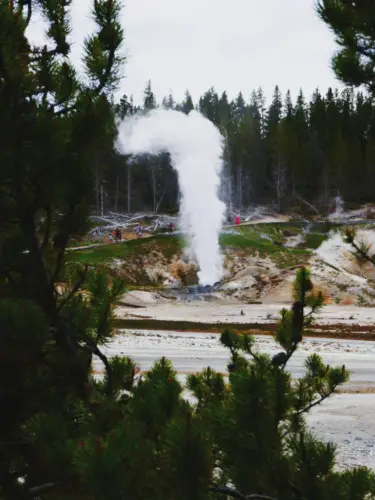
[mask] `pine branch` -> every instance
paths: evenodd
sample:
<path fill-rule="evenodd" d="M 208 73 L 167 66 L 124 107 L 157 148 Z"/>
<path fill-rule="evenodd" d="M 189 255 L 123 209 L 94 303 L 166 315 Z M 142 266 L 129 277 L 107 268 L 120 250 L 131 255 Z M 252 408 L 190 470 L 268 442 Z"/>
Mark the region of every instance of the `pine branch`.
<path fill-rule="evenodd" d="M 100 30 L 97 35 L 87 38 L 85 42 L 85 61 L 88 74 L 97 81 L 97 86 L 91 89 L 94 95 L 100 94 L 106 86 L 114 83 L 118 79 L 117 70 L 124 58 L 116 54 L 123 40 L 123 31 L 119 19 L 121 8 L 118 0 L 108 0 L 104 3 L 103 0 L 94 0 L 93 17 Z"/>
<path fill-rule="evenodd" d="M 59 483 L 55 483 L 51 482 L 50 483 L 46 483 L 42 485 L 36 486 L 29 489 L 28 494 L 28 498 L 32 499 L 37 498 L 42 494 L 53 489 L 57 486 L 59 486 Z"/>
<path fill-rule="evenodd" d="M 64 261 L 65 253 L 68 241 L 68 237 L 67 235 L 62 243 L 57 257 L 55 269 L 53 273 L 52 280 L 53 284 L 54 282 L 55 284 L 59 277 L 64 265 Z"/>
<path fill-rule="evenodd" d="M 336 385 L 331 388 L 327 394 L 320 394 L 320 399 L 316 400 L 297 412 L 296 411 L 296 415 L 300 415 L 304 413 L 308 413 L 311 409 L 320 404 L 334 393 L 337 387 Z"/>
<path fill-rule="evenodd" d="M 27 14 L 25 24 L 26 22 L 26 28 L 27 28 L 30 22 L 32 15 L 32 0 L 26 0 L 27 10 Z"/>
<path fill-rule="evenodd" d="M 79 278 L 73 287 L 71 291 L 67 297 L 62 301 L 57 310 L 58 310 L 59 313 L 63 308 L 71 299 L 78 291 L 84 283 L 86 279 L 88 271 L 88 265 L 86 264 L 84 269 L 81 273 Z"/>
<path fill-rule="evenodd" d="M 313 408 L 319 405 L 325 400 L 331 396 L 335 391 L 337 387 L 337 384 L 330 389 L 328 393 L 323 395 L 321 394 L 320 393 L 321 397 L 320 398 L 308 404 L 307 406 L 300 410 L 294 413 L 294 416 L 299 416 L 305 413 L 307 413 Z M 281 439 L 283 439 L 290 433 L 291 429 L 288 429 L 282 434 Z"/>
<path fill-rule="evenodd" d="M 48 50 L 46 50 L 38 48 L 34 48 L 33 52 L 34 52 L 30 57 L 30 58 L 32 62 L 36 62 L 40 61 L 47 56 L 48 57 L 52 57 L 58 54 L 58 50 L 56 48 Z M 39 52 L 43 51 L 44 52 L 40 53 Z"/>
<path fill-rule="evenodd" d="M 297 349 L 297 344 L 294 344 L 291 349 L 290 349 L 287 351 L 285 361 L 281 367 L 281 370 L 285 370 L 287 364 L 290 359 L 293 355 L 294 353 Z"/>
<path fill-rule="evenodd" d="M 60 234 L 61 240 L 59 244 L 59 252 L 56 260 L 56 264 L 55 269 L 52 276 L 52 282 L 55 283 L 58 279 L 63 268 L 64 264 L 64 260 L 66 249 L 68 243 L 69 237 L 69 231 L 65 230 Z M 70 206 L 69 211 L 65 215 L 65 221 L 69 221 L 73 216 L 75 208 L 74 204 Z"/>
<path fill-rule="evenodd" d="M 21 15 L 24 8 L 27 7 L 27 14 L 25 19 L 25 23 L 24 30 L 25 31 L 29 24 L 32 16 L 32 0 L 20 0 L 18 6 L 18 13 L 19 17 Z"/>
<path fill-rule="evenodd" d="M 111 304 L 108 302 L 105 309 L 102 319 L 97 329 L 96 341 L 99 342 L 101 338 L 111 310 Z"/>
<path fill-rule="evenodd" d="M 100 94 L 104 88 L 107 84 L 110 77 L 114 62 L 116 49 L 117 48 L 113 47 L 110 50 L 108 58 L 107 66 L 101 82 L 99 84 L 94 90 L 95 95 L 96 94 Z"/>
<path fill-rule="evenodd" d="M 375 258 L 369 256 L 368 253 L 359 247 L 354 240 L 351 243 L 351 245 L 357 252 L 361 257 L 375 266 Z"/>
<path fill-rule="evenodd" d="M 21 229 L 27 243 L 30 254 L 34 261 L 35 270 L 43 295 L 43 302 L 51 318 L 56 315 L 55 305 L 54 288 L 50 279 L 45 262 L 44 255 L 37 235 L 35 223 L 35 214 L 31 211 L 30 207 L 23 207 L 23 196 L 21 193 L 22 190 L 17 189 L 16 196 L 19 209 L 19 217 Z"/>
<path fill-rule="evenodd" d="M 87 346 L 91 349 L 92 353 L 98 357 L 102 362 L 105 367 L 106 372 L 107 376 L 107 385 L 106 392 L 108 395 L 112 393 L 113 389 L 113 374 L 111 365 L 107 357 L 100 350 L 93 340 L 82 331 L 81 332 L 81 336 Z"/>
<path fill-rule="evenodd" d="M 50 206 L 47 206 L 46 211 L 47 216 L 46 221 L 46 228 L 44 234 L 44 236 L 41 248 L 43 250 L 48 246 L 50 238 L 52 221 L 52 211 Z"/>

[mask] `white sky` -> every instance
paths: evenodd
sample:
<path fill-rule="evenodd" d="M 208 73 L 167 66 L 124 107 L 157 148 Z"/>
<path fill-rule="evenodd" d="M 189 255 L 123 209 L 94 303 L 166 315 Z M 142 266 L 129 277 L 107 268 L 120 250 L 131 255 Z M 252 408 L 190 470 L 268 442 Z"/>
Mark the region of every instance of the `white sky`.
<path fill-rule="evenodd" d="M 136 101 L 140 101 L 147 80 L 151 78 L 153 89 L 158 99 L 171 92 L 177 100 L 182 99 L 187 87 L 195 100 L 213 84 L 219 93 L 225 89 L 232 98 L 242 89 L 246 99 L 254 88 L 262 86 L 269 100 L 277 83 L 284 93 L 289 87 L 294 98 L 301 86 L 308 98 L 317 86 L 324 92 L 330 87 L 340 87 L 330 67 L 330 59 L 336 48 L 333 37 L 328 28 L 317 16 L 314 9 L 314 0 L 127 0 L 122 16 L 126 39 L 124 46 L 128 59 L 118 94 L 133 94 Z M 93 26 L 89 16 L 92 0 L 74 0 L 72 9 L 73 29 L 73 60 L 79 68 L 82 41 L 92 30 Z M 40 42 L 43 35 L 43 24 L 35 17 L 29 29 L 30 39 Z"/>

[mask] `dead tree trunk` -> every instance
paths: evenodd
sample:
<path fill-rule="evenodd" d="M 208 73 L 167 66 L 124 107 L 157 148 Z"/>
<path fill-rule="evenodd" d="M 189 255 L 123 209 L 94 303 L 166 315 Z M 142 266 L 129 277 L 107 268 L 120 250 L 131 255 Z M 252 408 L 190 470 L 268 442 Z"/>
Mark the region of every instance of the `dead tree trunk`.
<path fill-rule="evenodd" d="M 131 165 L 129 162 L 127 165 L 127 212 L 130 213 L 131 211 Z"/>
<path fill-rule="evenodd" d="M 116 184 L 115 201 L 115 211 L 118 212 L 118 208 L 119 190 L 119 166 L 117 166 L 116 180 Z"/>
<path fill-rule="evenodd" d="M 96 172 L 95 185 L 96 203 L 96 212 L 98 216 L 100 213 L 100 185 L 99 172 L 97 167 Z"/>
<path fill-rule="evenodd" d="M 242 207 L 242 163 L 241 163 L 238 169 L 237 174 L 237 197 L 238 207 L 241 211 Z"/>

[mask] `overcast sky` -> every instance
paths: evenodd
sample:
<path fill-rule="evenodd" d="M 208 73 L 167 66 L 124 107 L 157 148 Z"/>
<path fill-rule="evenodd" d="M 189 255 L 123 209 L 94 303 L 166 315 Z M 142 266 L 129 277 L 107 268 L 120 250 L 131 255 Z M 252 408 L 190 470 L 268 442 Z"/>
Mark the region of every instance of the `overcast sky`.
<path fill-rule="evenodd" d="M 341 86 L 335 78 L 330 66 L 330 59 L 336 48 L 328 27 L 317 17 L 312 0 L 127 0 L 122 17 L 126 38 L 124 48 L 128 57 L 119 93 L 133 94 L 137 102 L 141 97 L 147 80 L 151 79 L 154 91 L 159 99 L 170 92 L 179 100 L 183 97 L 185 89 L 189 88 L 195 100 L 212 85 L 220 92 L 226 90 L 231 98 L 242 90 L 246 98 L 255 87 L 262 86 L 269 99 L 276 83 L 284 93 L 289 87 L 294 97 L 301 86 L 308 98 L 317 86 L 324 92 L 330 86 Z M 92 0 L 74 0 L 72 9 L 73 27 L 73 60 L 79 67 L 82 41 L 93 28 L 89 14 Z M 43 33 L 43 24 L 35 18 L 29 30 L 30 37 L 35 41 L 40 41 Z"/>

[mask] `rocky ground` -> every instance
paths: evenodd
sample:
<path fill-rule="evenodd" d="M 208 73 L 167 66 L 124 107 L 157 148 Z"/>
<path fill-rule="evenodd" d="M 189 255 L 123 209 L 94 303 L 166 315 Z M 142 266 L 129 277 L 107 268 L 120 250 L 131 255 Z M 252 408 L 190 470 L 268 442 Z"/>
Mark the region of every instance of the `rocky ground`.
<path fill-rule="evenodd" d="M 343 243 L 342 232 L 347 223 L 358 230 L 357 238 L 369 251 L 375 253 L 375 222 L 367 219 L 369 211 L 368 207 L 357 212 L 333 214 L 330 221 L 303 221 L 299 216 L 271 214 L 256 214 L 238 227 L 224 227 L 220 236 L 220 242 L 224 259 L 223 279 L 212 295 L 204 298 L 222 304 L 240 303 L 245 304 L 284 304 L 290 302 L 292 295 L 292 286 L 297 268 L 304 265 L 309 267 L 315 287 L 325 294 L 326 303 L 347 306 L 375 306 L 375 266 L 355 257 L 350 246 Z M 185 300 L 183 289 L 197 284 L 197 268 L 185 253 L 183 234 L 174 235 L 145 233 L 141 239 L 135 239 L 134 231 L 123 230 L 124 242 L 110 245 L 105 239 L 92 245 L 89 240 L 80 246 L 76 245 L 69 254 L 70 259 L 98 266 L 105 266 L 113 274 L 120 276 L 131 290 L 135 289 L 157 293 L 160 299 Z"/>
<path fill-rule="evenodd" d="M 276 304 L 290 302 L 292 295 L 292 288 L 296 269 L 302 265 L 308 266 L 316 289 L 323 292 L 328 304 L 370 306 L 375 304 L 375 267 L 370 263 L 362 262 L 355 258 L 349 246 L 343 243 L 341 233 L 338 228 L 326 234 L 317 248 L 307 248 L 304 244 L 303 235 L 284 237 L 283 246 L 277 246 L 278 241 L 269 242 L 269 253 L 267 247 L 259 249 L 255 242 L 254 246 L 227 246 L 223 248 L 224 260 L 224 276 L 215 296 L 217 300 L 233 302 Z M 165 296 L 177 298 L 174 290 L 197 284 L 196 265 L 185 261 L 182 248 L 175 248 L 167 242 L 151 241 L 144 243 L 141 250 L 122 258 L 114 259 L 111 265 L 113 270 L 132 286 L 155 287 Z M 371 228 L 359 230 L 358 237 L 362 242 L 375 243 L 375 230 Z M 287 247 L 289 241 L 300 236 L 300 243 L 294 247 Z M 238 229 L 238 238 L 246 238 L 241 235 Z M 237 237 L 235 229 L 233 237 Z"/>

